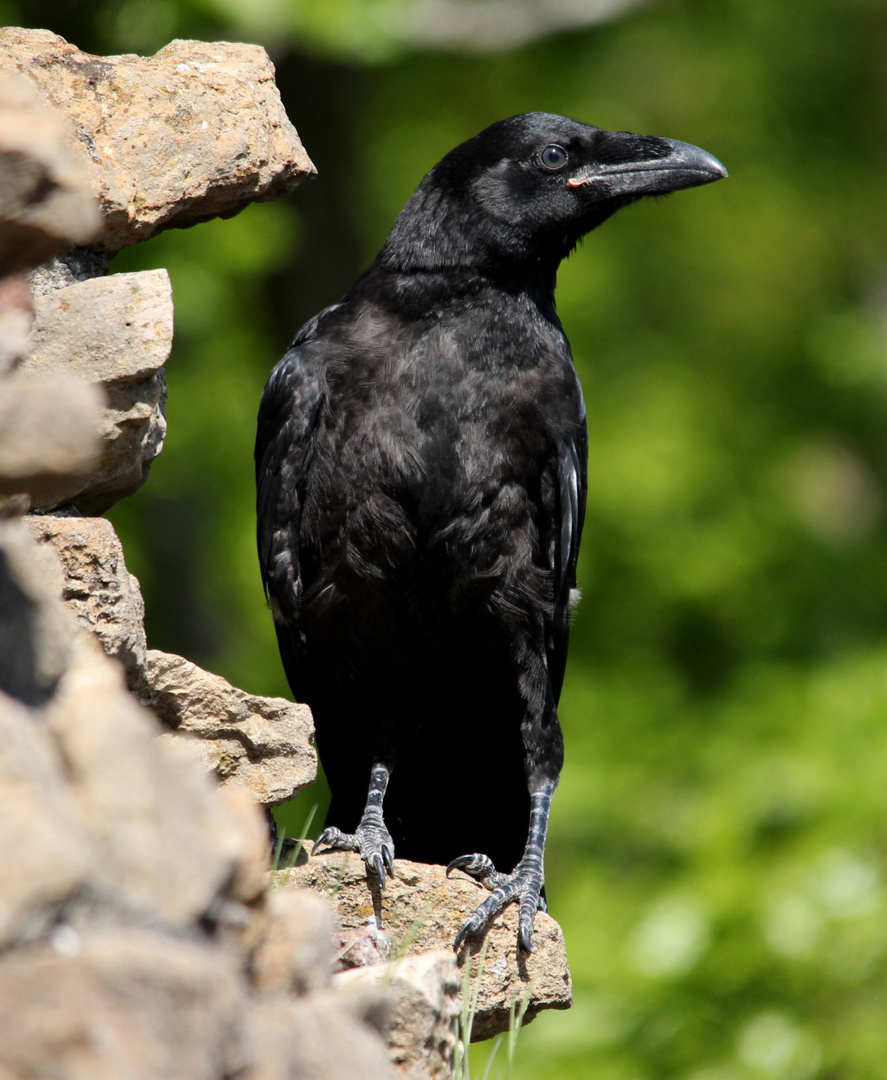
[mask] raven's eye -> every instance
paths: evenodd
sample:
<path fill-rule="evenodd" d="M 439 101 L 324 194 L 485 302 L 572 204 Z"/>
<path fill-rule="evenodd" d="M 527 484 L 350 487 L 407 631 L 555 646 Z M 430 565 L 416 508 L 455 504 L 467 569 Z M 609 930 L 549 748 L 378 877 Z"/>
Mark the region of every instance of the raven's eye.
<path fill-rule="evenodd" d="M 564 166 L 567 160 L 567 153 L 563 148 L 557 145 L 548 145 L 540 151 L 539 160 L 545 168 L 552 170 L 559 170 Z"/>

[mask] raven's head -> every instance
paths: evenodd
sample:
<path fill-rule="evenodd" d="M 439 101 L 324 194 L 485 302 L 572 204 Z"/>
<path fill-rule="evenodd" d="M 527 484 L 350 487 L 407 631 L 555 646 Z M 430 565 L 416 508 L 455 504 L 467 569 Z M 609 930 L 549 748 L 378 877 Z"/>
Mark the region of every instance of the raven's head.
<path fill-rule="evenodd" d="M 438 268 L 457 265 L 491 268 L 537 264 L 552 272 L 581 238 L 621 208 L 647 195 L 659 195 L 712 182 L 728 175 L 722 164 L 708 152 L 686 143 L 658 137 L 608 131 L 549 113 L 528 113 L 501 120 L 455 148 L 428 173 L 398 219 L 380 258 L 391 266 Z"/>

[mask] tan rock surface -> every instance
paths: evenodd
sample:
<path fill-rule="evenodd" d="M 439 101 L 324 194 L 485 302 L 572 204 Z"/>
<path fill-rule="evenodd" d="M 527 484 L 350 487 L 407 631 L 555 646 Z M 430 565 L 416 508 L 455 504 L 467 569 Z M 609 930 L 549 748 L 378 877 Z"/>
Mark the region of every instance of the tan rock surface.
<path fill-rule="evenodd" d="M 265 898 L 270 861 L 268 824 L 264 814 L 256 812 L 255 799 L 247 789 L 233 786 L 215 787 L 214 795 L 222 805 L 227 819 L 226 827 L 233 835 L 226 839 L 226 845 L 236 852 L 232 876 L 228 885 L 228 895 L 237 902 L 252 905 Z M 240 937 L 243 950 L 251 948 L 260 935 L 261 929 L 257 920 L 252 920 L 246 934 Z M 244 913 L 233 912 L 235 919 L 240 919 Z"/>
<path fill-rule="evenodd" d="M 23 706 L 0 691 L 0 866 L 0 947 L 19 940 L 33 938 L 51 924 L 61 903 L 69 899 L 85 881 L 90 859 L 85 836 L 74 820 L 73 808 L 64 790 L 63 765 L 48 737 Z"/>
<path fill-rule="evenodd" d="M 124 688 L 122 672 L 97 650 L 81 650 L 60 682 L 58 690 L 43 714 L 46 728 L 55 739 L 66 766 L 67 788 L 74 809 L 73 822 L 89 835 L 94 858 L 90 886 L 114 908 L 151 920 L 185 927 L 204 916 L 226 891 L 241 862 L 252 863 L 258 855 L 249 844 L 268 844 L 260 829 L 242 829 L 231 822 L 232 805 L 216 798 L 209 780 L 196 768 L 192 754 L 156 738 L 160 726 L 150 712 L 137 704 Z M 254 806 L 241 811 L 260 814 Z"/>
<path fill-rule="evenodd" d="M 333 961 L 334 918 L 332 905 L 311 889 L 271 889 L 268 894 L 262 939 L 253 954 L 251 966 L 254 985 L 261 990 L 301 995 L 330 986 Z"/>
<path fill-rule="evenodd" d="M 380 1031 L 388 1029 L 387 990 L 370 983 L 336 990 L 329 977 L 338 940 L 330 907 L 313 891 L 265 891 L 269 849 L 267 825 L 248 788 L 269 804 L 285 798 L 316 775 L 308 710 L 246 694 L 176 657 L 155 656 L 156 689 L 178 729 L 197 732 L 229 782 L 222 788 L 203 774 L 197 739 L 166 732 L 124 686 L 124 667 L 132 690 L 148 695 L 141 597 L 110 523 L 98 518 L 45 515 L 23 522 L 0 519 L 0 1001 L 0 1078 L 119 1080 L 126 1077 L 201 1080 L 391 1080 L 392 1070 Z M 257 197 L 273 197 L 308 171 L 289 156 L 295 134 L 283 117 L 265 54 L 251 46 L 175 43 L 152 60 L 88 57 L 45 31 L 0 30 L 0 67 L 16 68 L 63 108 L 105 212 L 104 253 L 71 248 L 29 277 L 0 282 L 0 505 L 4 515 L 70 500 L 96 514 L 139 485 L 163 440 L 163 374 L 172 328 L 168 279 L 163 272 L 102 278 L 109 251 L 166 227 L 233 212 Z M 54 186 L 13 170 L 5 188 L 4 91 L 0 86 L 0 272 L 9 200 Z M 441 996 L 432 981 L 399 980 L 424 1006 Z M 19 255 L 30 261 L 52 230 L 45 228 Z M 97 467 L 87 462 L 96 431 L 101 437 Z M 36 313 L 32 346 L 22 358 L 33 307 Z"/>
<path fill-rule="evenodd" d="M 152 461 L 161 449 L 166 430 L 164 413 L 166 388 L 163 367 L 171 352 L 173 328 L 173 307 L 169 278 L 165 269 L 91 279 L 35 297 L 35 322 L 31 347 L 20 365 L 17 379 L 31 374 L 49 378 L 73 375 L 102 386 L 109 400 L 99 423 L 100 456 L 87 481 L 65 497 L 75 500 L 82 513 L 98 514 L 138 488 L 146 478 Z"/>
<path fill-rule="evenodd" d="M 35 1080 L 121 1080 L 125 1078 L 216 1080 L 238 1073 L 245 1061 L 242 1031 L 243 983 L 232 956 L 195 942 L 132 929 L 82 933 L 62 926 L 50 943 L 21 948 L 0 956 L 0 1075 Z"/>
<path fill-rule="evenodd" d="M 47 105 L 31 81 L 21 76 L 8 77 L 8 64 L 0 72 L 0 275 L 34 266 L 72 244 L 87 244 L 98 233 L 100 222 L 97 203 L 91 196 L 91 185 L 86 167 L 71 145 L 69 126 L 63 116 Z"/>
<path fill-rule="evenodd" d="M 384 1030 L 396 1076 L 402 1080 L 447 1080 L 452 1074 L 457 1035 L 457 1022 L 460 1012 L 460 993 L 462 981 L 455 954 L 449 950 L 408 956 L 392 963 L 343 972 L 335 977 L 335 986 L 340 992 L 355 989 L 365 982 L 385 988 L 390 1004 Z"/>
<path fill-rule="evenodd" d="M 11 372 L 29 347 L 34 314 L 32 293 L 28 276 L 24 274 L 11 274 L 0 278 L 0 378 Z"/>
<path fill-rule="evenodd" d="M 65 614 L 56 600 L 55 590 L 34 558 L 31 540 L 20 521 L 0 521 L 0 690 L 26 705 L 42 706 L 51 698 L 69 662 L 71 654 L 71 635 Z"/>
<path fill-rule="evenodd" d="M 144 605 L 137 579 L 127 571 L 122 547 L 111 522 L 103 518 L 72 518 L 49 515 L 27 517 L 23 523 L 37 545 L 36 554 L 43 557 L 45 571 L 56 592 L 81 628 L 97 636 L 106 654 L 122 663 L 126 671 L 128 686 L 139 695 L 144 694 L 147 662 L 144 624 Z"/>
<path fill-rule="evenodd" d="M 0 496 L 26 495 L 28 505 L 50 505 L 62 501 L 84 486 L 99 455 L 100 442 L 97 430 L 105 401 L 101 387 L 61 375 L 58 379 L 28 378 L 19 377 L 5 380 L 0 391 Z"/>
<path fill-rule="evenodd" d="M 313 723 L 308 706 L 294 704 L 282 698 L 268 698 L 252 695 L 234 687 L 221 677 L 208 673 L 184 658 L 154 650 L 148 650 L 149 703 L 164 723 L 179 732 L 198 736 L 197 746 L 207 769 L 215 773 L 223 784 L 235 784 L 247 787 L 261 805 L 273 806 L 284 802 L 316 779 L 317 760 L 313 742 Z"/>
<path fill-rule="evenodd" d="M 254 1004 L 249 1020 L 253 1046 L 261 1046 L 261 1052 L 247 1076 L 247 1080 L 394 1080 L 387 1050 L 381 1036 L 350 1014 L 333 995 L 325 995 L 317 1001 L 318 994 L 300 999 L 262 998 Z"/>
<path fill-rule="evenodd" d="M 100 57 L 87 54 L 48 31 L 8 27 L 0 32 L 0 72 L 23 74 L 34 83 L 45 100 L 67 115 L 72 142 L 89 174 L 105 222 L 96 244 L 113 252 L 166 228 L 187 226 L 217 216 L 230 216 L 251 202 L 276 198 L 291 191 L 315 171 L 282 106 L 269 57 L 260 46 L 226 42 L 174 41 L 151 57 L 124 56 Z"/>
<path fill-rule="evenodd" d="M 480 884 L 458 874 L 446 879 L 444 868 L 395 859 L 395 876 L 390 877 L 384 890 L 368 878 L 366 868 L 357 854 L 334 852 L 308 857 L 304 850 L 296 867 L 274 875 L 279 888 L 311 887 L 334 900 L 342 928 L 357 929 L 372 925 L 389 936 L 393 956 L 451 949 L 455 936 L 473 909 L 489 894 Z M 543 912 L 536 914 L 533 954 L 520 953 L 517 946 L 518 905 L 512 904 L 498 917 L 482 943 L 474 940 L 460 950 L 460 963 L 469 958 L 474 971 L 478 970 L 481 948 L 486 947 L 473 1037 L 480 1040 L 507 1030 L 511 1004 L 530 994 L 525 1023 L 543 1008 L 567 1009 L 571 1002 L 571 984 L 562 932 L 556 922 Z"/>

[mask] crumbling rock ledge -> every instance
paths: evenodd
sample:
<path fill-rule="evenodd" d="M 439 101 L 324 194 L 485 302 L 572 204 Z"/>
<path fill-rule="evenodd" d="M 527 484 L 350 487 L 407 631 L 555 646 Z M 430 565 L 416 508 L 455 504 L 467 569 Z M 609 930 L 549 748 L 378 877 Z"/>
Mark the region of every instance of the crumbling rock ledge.
<path fill-rule="evenodd" d="M 219 789 L 197 767 L 184 742 L 158 739 L 159 723 L 126 689 L 121 666 L 104 656 L 95 637 L 70 627 L 72 616 L 58 600 L 21 521 L 0 521 L 0 609 L 0 954 L 0 1076 L 45 1080 L 63 1075 L 113 1080 L 122 1076 L 185 1077 L 194 1080 L 284 1080 L 292 1076 L 350 1080 L 390 1080 L 392 1073 L 380 1028 L 388 997 L 339 995 L 331 981 L 331 912 L 318 896 L 268 900 L 265 883 L 269 844 L 264 818 L 242 788 Z"/>
<path fill-rule="evenodd" d="M 212 772 L 223 785 L 247 788 L 260 805 L 272 807 L 288 800 L 317 778 L 317 758 L 313 743 L 314 729 L 309 708 L 283 699 L 251 695 L 181 657 L 146 648 L 143 601 L 137 579 L 127 571 L 122 547 L 111 523 L 105 518 L 64 516 L 45 514 L 24 518 L 25 527 L 37 544 L 35 552 L 52 595 L 62 600 L 74 619 L 67 624 L 69 636 L 85 633 L 96 638 L 106 654 L 122 663 L 129 688 L 141 702 L 150 706 L 166 727 L 170 741 L 187 737 L 206 772 Z"/>
<path fill-rule="evenodd" d="M 256 696 L 234 687 L 221 677 L 208 673 L 184 658 L 156 650 L 148 650 L 148 702 L 162 721 L 177 732 L 197 737 L 195 744 L 207 770 L 213 772 L 223 785 L 234 784 L 248 788 L 262 806 L 275 806 L 286 801 L 316 780 L 317 758 L 313 743 L 314 727 L 308 706 L 295 704 L 285 699 Z"/>
<path fill-rule="evenodd" d="M 35 297 L 35 324 L 30 347 L 14 378 L 17 382 L 28 377 L 76 377 L 101 389 L 107 401 L 97 424 L 100 451 L 87 479 L 73 477 L 67 488 L 47 502 L 32 495 L 32 508 L 48 508 L 63 500 L 75 502 L 80 513 L 99 514 L 140 487 L 147 478 L 151 464 L 161 449 L 166 432 L 165 414 L 166 384 L 163 366 L 170 356 L 173 334 L 173 303 L 169 278 L 165 269 L 93 278 Z"/>
<path fill-rule="evenodd" d="M 27 504 L 52 505 L 63 500 L 69 492 L 77 490 L 87 484 L 100 453 L 100 441 L 97 431 L 105 401 L 102 388 L 63 375 L 55 379 L 21 378 L 4 380 L 0 402 L 0 497 L 13 497 L 27 492 Z"/>
<path fill-rule="evenodd" d="M 101 209 L 103 226 L 92 244 L 112 252 L 171 227 L 186 227 L 217 216 L 232 216 L 250 202 L 274 199 L 290 192 L 316 172 L 283 108 L 268 55 L 260 46 L 226 42 L 174 41 L 149 58 L 132 55 L 100 57 L 85 53 L 49 31 L 19 28 L 0 29 L 0 72 L 21 73 L 34 82 L 45 101 L 67 117 L 74 143 Z"/>
<path fill-rule="evenodd" d="M 93 241 L 101 227 L 98 209 L 87 188 L 87 170 L 70 143 L 69 130 L 63 116 L 46 105 L 29 79 L 19 76 L 0 78 L 0 261 L 5 273 L 13 273 L 38 264 L 73 243 L 84 244 Z M 0 77 L 10 72 L 0 61 Z"/>
<path fill-rule="evenodd" d="M 67 517 L 47 514 L 23 518 L 23 524 L 36 544 L 34 555 L 40 562 L 46 581 L 74 618 L 67 625 L 72 634 L 76 629 L 96 636 L 107 655 L 120 661 L 125 671 L 128 687 L 142 700 L 147 692 L 147 652 L 144 625 L 144 605 L 138 581 L 127 569 L 121 544 L 110 521 L 103 518 Z"/>
<path fill-rule="evenodd" d="M 389 877 L 384 890 L 369 876 L 362 860 L 357 854 L 338 852 L 307 856 L 312 844 L 307 840 L 295 866 L 272 875 L 275 886 L 281 889 L 307 887 L 334 899 L 340 926 L 346 932 L 345 947 L 354 947 L 354 936 L 362 932 L 377 942 L 381 931 L 389 957 L 412 955 L 451 949 L 456 935 L 471 912 L 488 894 L 480 884 L 458 873 L 447 879 L 444 868 L 395 859 L 395 874 Z M 533 940 L 534 952 L 528 955 L 518 950 L 518 907 L 513 903 L 497 918 L 483 940 L 468 941 L 459 952 L 459 963 L 469 962 L 481 983 L 472 1038 L 485 1039 L 507 1030 L 512 1005 L 528 997 L 525 1024 L 543 1009 L 567 1009 L 571 1003 L 571 984 L 563 936 L 558 924 L 544 912 L 537 913 Z"/>
<path fill-rule="evenodd" d="M 407 956 L 389 963 L 347 970 L 334 976 L 334 984 L 339 995 L 345 999 L 370 992 L 377 988 L 385 988 L 389 999 L 381 1030 L 386 1040 L 398 1080 L 447 1080 L 451 1075 L 459 1034 L 457 1021 L 460 1015 L 460 995 L 462 980 L 455 955 L 448 950 Z"/>

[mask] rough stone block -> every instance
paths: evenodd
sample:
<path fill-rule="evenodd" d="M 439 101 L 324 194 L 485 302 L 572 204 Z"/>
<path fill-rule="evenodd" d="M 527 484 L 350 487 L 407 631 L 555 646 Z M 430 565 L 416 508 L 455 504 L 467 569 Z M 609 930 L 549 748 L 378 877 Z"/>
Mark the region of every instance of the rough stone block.
<path fill-rule="evenodd" d="M 99 456 L 100 441 L 96 432 L 106 399 L 100 387 L 64 376 L 54 379 L 19 377 L 5 380 L 0 388 L 0 497 L 23 495 L 27 505 L 50 505 L 64 501 L 84 486 Z"/>
<path fill-rule="evenodd" d="M 0 946 L 6 947 L 18 940 L 27 940 L 44 933 L 54 920 L 60 904 L 70 898 L 85 881 L 90 861 L 85 838 L 73 819 L 72 807 L 64 790 L 63 767 L 50 740 L 25 707 L 0 692 L 0 866 Z"/>
<path fill-rule="evenodd" d="M 457 1022 L 460 1012 L 460 993 L 462 981 L 453 951 L 436 951 L 405 957 L 393 963 L 343 972 L 334 978 L 338 991 L 351 990 L 366 982 L 385 988 L 390 1001 L 384 1033 L 397 1080 L 447 1080 L 452 1076 L 457 1036 Z"/>
<path fill-rule="evenodd" d="M 317 760 L 313 742 L 313 723 L 308 706 L 294 704 L 282 698 L 258 697 L 236 688 L 219 676 L 208 673 L 184 658 L 154 650 L 148 650 L 148 702 L 165 724 L 179 732 L 197 736 L 199 749 L 207 769 L 215 773 L 223 784 L 235 784 L 247 787 L 261 805 L 274 806 L 286 801 L 316 779 Z"/>
<path fill-rule="evenodd" d="M 45 103 L 31 81 L 20 76 L 0 78 L 0 275 L 35 266 L 71 244 L 87 244 L 97 235 L 100 225 L 97 202 L 91 197 L 88 171 L 71 145 L 67 121 Z"/>
<path fill-rule="evenodd" d="M 149 58 L 130 55 L 99 57 L 85 53 L 49 31 L 15 28 L 0 30 L 0 71 L 24 74 L 34 83 L 45 100 L 67 116 L 72 141 L 90 177 L 105 222 L 96 244 L 112 252 L 166 228 L 189 226 L 216 216 L 231 216 L 252 202 L 276 198 L 288 193 L 316 172 L 282 106 L 274 80 L 274 69 L 264 49 L 254 45 L 225 42 L 174 41 Z"/>
<path fill-rule="evenodd" d="M 313 995 L 294 1001 L 281 997 L 271 999 L 260 998 L 253 1006 L 249 1021 L 253 1044 L 262 1048 L 248 1074 L 248 1080 L 383 1080 L 393 1080 L 393 1072 L 384 1043 L 377 1033 L 343 1009 L 341 1002 L 331 995 Z"/>
<path fill-rule="evenodd" d="M 160 729 L 155 717 L 124 689 L 122 671 L 97 649 L 80 650 L 59 683 L 57 691 L 44 710 L 42 723 L 55 740 L 66 765 L 67 788 L 74 812 L 73 821 L 89 836 L 92 849 L 91 888 L 113 908 L 155 922 L 187 928 L 212 911 L 221 896 L 225 896 L 241 862 L 253 862 L 257 854 L 243 844 L 254 844 L 259 831 L 239 828 L 231 819 L 232 805 L 214 797 L 212 787 L 189 753 L 156 737 Z"/>
<path fill-rule="evenodd" d="M 42 706 L 51 698 L 68 664 L 71 652 L 70 631 L 67 618 L 56 598 L 55 591 L 33 556 L 33 544 L 19 521 L 0 521 L 0 691 L 29 706 Z"/>
<path fill-rule="evenodd" d="M 301 995 L 330 986 L 333 961 L 334 918 L 332 904 L 310 889 L 269 890 L 262 939 L 253 955 L 251 966 L 254 984 L 261 990 Z"/>
<path fill-rule="evenodd" d="M 101 384 L 109 400 L 99 423 L 100 452 L 97 466 L 80 488 L 69 495 L 83 514 L 99 514 L 140 486 L 147 477 L 151 463 L 161 449 L 166 430 L 164 411 L 166 388 L 163 368 L 172 347 L 173 309 L 170 282 L 165 269 L 91 279 L 35 297 L 35 322 L 31 347 L 21 363 L 18 377 L 37 374 L 43 377 L 76 376 L 88 382 Z M 54 503 L 37 503 L 38 507 L 51 507 Z"/>
<path fill-rule="evenodd" d="M 124 1077 L 215 1080 L 242 1073 L 246 1053 L 242 1037 L 243 985 L 234 956 L 194 942 L 130 928 L 83 934 L 62 926 L 49 943 L 15 950 L 0 957 L 0 1077 L 120 1080 Z"/>
<path fill-rule="evenodd" d="M 310 887 L 334 898 L 340 925 L 345 929 L 360 929 L 369 926 L 388 934 L 392 955 L 410 955 L 450 949 L 457 933 L 474 908 L 489 894 L 480 884 L 459 874 L 447 879 L 443 868 L 395 858 L 395 874 L 389 877 L 384 890 L 370 878 L 360 856 L 345 852 L 321 853 L 309 858 L 305 849 L 293 869 L 278 871 L 274 878 L 280 888 Z M 483 941 L 469 941 L 460 950 L 459 961 L 472 963 L 472 979 L 479 974 L 481 982 L 472 1038 L 485 1039 L 508 1029 L 510 1007 L 529 996 L 525 1024 L 544 1008 L 565 1009 L 571 1005 L 571 983 L 563 937 L 558 924 L 544 912 L 537 913 L 533 940 L 534 952 L 528 955 L 517 949 L 518 908 L 513 903 L 496 919 Z M 481 950 L 486 950 L 481 967 Z"/>
<path fill-rule="evenodd" d="M 122 547 L 111 522 L 103 518 L 72 518 L 48 515 L 26 517 L 25 526 L 37 545 L 36 554 L 41 558 L 49 581 L 80 627 L 96 636 L 107 655 L 121 662 L 126 672 L 128 685 L 139 696 L 144 695 L 146 686 L 147 651 L 144 627 L 144 605 L 137 579 L 126 569 Z"/>

